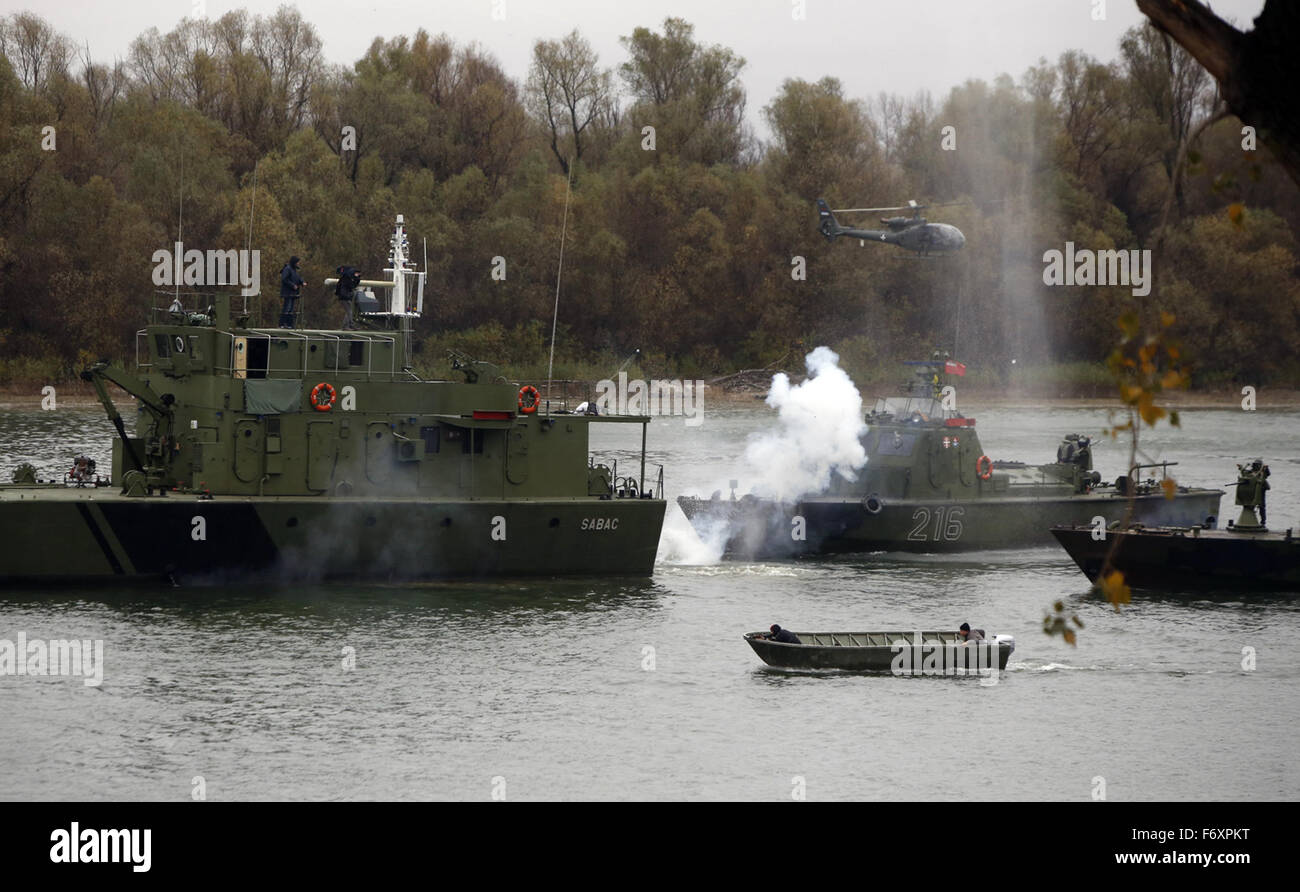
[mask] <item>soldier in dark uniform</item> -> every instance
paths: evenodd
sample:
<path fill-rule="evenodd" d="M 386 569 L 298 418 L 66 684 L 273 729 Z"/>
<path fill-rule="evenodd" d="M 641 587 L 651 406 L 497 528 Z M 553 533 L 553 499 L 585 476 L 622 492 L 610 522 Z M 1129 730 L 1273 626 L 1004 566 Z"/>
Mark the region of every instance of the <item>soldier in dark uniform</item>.
<path fill-rule="evenodd" d="M 774 623 L 770 628 L 770 634 L 766 636 L 769 640 L 782 643 L 801 644 L 801 640 L 792 632 L 783 628 Z"/>
<path fill-rule="evenodd" d="M 279 324 L 280 328 L 293 328 L 295 324 L 295 305 L 303 287 L 306 283 L 299 273 L 298 268 L 300 257 L 292 256 L 281 272 L 281 284 L 280 295 L 284 302 Z"/>
<path fill-rule="evenodd" d="M 343 330 L 354 328 L 353 309 L 356 290 L 361 280 L 361 274 L 352 266 L 339 266 L 336 271 L 338 278 L 335 290 L 336 297 L 343 304 L 345 312 L 343 326 Z"/>
<path fill-rule="evenodd" d="M 1259 500 L 1259 517 L 1261 525 L 1266 525 L 1266 493 L 1270 486 L 1267 480 L 1271 473 L 1267 465 L 1263 464 L 1261 460 L 1255 460 L 1252 465 L 1252 472 L 1259 484 L 1258 494 Z"/>

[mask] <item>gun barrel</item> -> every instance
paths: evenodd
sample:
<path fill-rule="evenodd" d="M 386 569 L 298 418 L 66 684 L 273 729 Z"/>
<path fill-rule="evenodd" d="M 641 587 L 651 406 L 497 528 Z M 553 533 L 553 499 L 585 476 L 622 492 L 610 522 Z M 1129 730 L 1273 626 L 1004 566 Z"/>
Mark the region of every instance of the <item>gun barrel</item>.
<path fill-rule="evenodd" d="M 375 288 L 390 288 L 394 287 L 394 282 L 386 280 L 376 280 L 362 279 L 359 283 L 360 286 Z M 335 277 L 330 277 L 323 280 L 323 285 L 332 285 L 337 284 L 339 278 Z"/>

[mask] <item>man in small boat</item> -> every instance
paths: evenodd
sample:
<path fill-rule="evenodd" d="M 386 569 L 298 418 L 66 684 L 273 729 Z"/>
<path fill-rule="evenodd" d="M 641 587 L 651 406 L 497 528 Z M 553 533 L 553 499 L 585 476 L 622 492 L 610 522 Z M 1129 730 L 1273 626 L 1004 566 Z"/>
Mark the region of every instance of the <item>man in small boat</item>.
<path fill-rule="evenodd" d="M 968 623 L 963 623 L 960 627 L 958 635 L 962 643 L 968 643 L 983 640 L 984 636 L 980 630 L 972 630 Z"/>
<path fill-rule="evenodd" d="M 770 634 L 764 637 L 775 642 L 795 644 L 802 644 L 801 640 L 792 632 L 783 628 L 777 624 L 773 624 L 770 628 Z"/>

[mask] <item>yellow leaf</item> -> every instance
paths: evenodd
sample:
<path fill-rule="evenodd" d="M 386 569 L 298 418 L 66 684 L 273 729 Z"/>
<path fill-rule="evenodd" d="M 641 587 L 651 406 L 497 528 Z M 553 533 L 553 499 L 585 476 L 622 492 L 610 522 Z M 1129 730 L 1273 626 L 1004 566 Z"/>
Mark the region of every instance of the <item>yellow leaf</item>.
<path fill-rule="evenodd" d="M 1120 604 L 1131 602 L 1131 590 L 1124 580 L 1124 576 L 1121 571 L 1115 570 L 1110 573 L 1101 580 L 1100 587 L 1107 600 L 1114 605 L 1118 612 Z"/>
<path fill-rule="evenodd" d="M 1176 479 L 1167 477 L 1160 483 L 1166 499 L 1174 499 L 1177 489 Z"/>
<path fill-rule="evenodd" d="M 1118 324 L 1121 329 L 1128 338 L 1132 338 L 1136 337 L 1140 328 L 1140 323 L 1138 317 L 1135 313 L 1129 312 L 1119 316 Z"/>
<path fill-rule="evenodd" d="M 1167 328 L 1173 324 L 1176 318 L 1175 315 L 1166 311 L 1161 311 L 1160 316 L 1162 326 Z"/>
<path fill-rule="evenodd" d="M 1163 389 L 1175 389 L 1181 386 L 1182 380 L 1182 374 L 1175 370 L 1170 370 L 1165 373 L 1160 382 Z"/>
<path fill-rule="evenodd" d="M 1067 628 L 1062 633 L 1065 641 L 1072 646 L 1077 646 L 1076 639 L 1076 635 L 1074 631 Z"/>
<path fill-rule="evenodd" d="M 1166 413 L 1164 409 L 1155 405 L 1153 394 L 1148 392 L 1144 392 L 1138 401 L 1139 413 L 1144 421 L 1149 425 L 1154 425 L 1160 418 L 1164 417 Z"/>
<path fill-rule="evenodd" d="M 1244 217 L 1245 207 L 1243 203 L 1233 203 L 1228 208 L 1228 214 L 1231 221 L 1237 226 L 1241 226 Z"/>

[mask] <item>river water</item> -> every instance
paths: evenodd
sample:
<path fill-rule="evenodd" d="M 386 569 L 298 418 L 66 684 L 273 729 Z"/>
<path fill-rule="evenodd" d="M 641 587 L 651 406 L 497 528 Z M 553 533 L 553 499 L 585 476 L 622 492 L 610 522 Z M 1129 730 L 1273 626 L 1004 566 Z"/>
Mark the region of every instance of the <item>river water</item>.
<path fill-rule="evenodd" d="M 712 561 L 671 504 L 655 575 L 646 579 L 259 588 L 9 591 L 0 604 L 0 639 L 103 639 L 103 684 L 63 677 L 0 676 L 0 797 L 11 799 L 191 799 L 289 800 L 416 799 L 841 799 L 1256 800 L 1300 797 L 1295 728 L 1300 725 L 1300 663 L 1286 655 L 1300 636 L 1300 602 L 1287 597 L 1137 595 L 1121 613 L 1094 597 L 1064 552 L 1051 547 L 947 556 L 865 555 L 785 564 Z M 776 622 L 794 629 L 952 628 L 963 622 L 1016 637 L 1017 651 L 995 685 L 973 678 L 910 678 L 782 672 L 765 668 L 740 637 Z M 1148 456 L 1177 460 L 1180 482 L 1221 485 L 1234 478 L 1235 462 L 1262 455 L 1271 465 L 1270 526 L 1300 522 L 1300 411 L 1244 412 L 1235 408 L 1186 410 L 1181 427 L 1144 435 Z M 736 476 L 747 436 L 773 428 L 773 413 L 755 406 L 710 410 L 697 428 L 670 417 L 651 424 L 651 459 L 665 464 L 668 495 L 709 492 Z M 62 472 L 82 450 L 108 465 L 111 429 L 97 408 L 48 412 L 0 411 L 1 474 L 27 459 L 47 473 Z M 1064 432 L 1098 433 L 1108 422 L 1104 409 L 969 407 L 990 456 L 1047 462 Z M 1076 648 L 1041 632 L 1042 615 L 1059 598 L 1085 622 Z M 595 452 L 631 460 L 640 430 L 609 424 L 593 435 Z M 1123 447 L 1105 441 L 1095 449 L 1097 469 L 1110 480 L 1123 469 Z"/>

